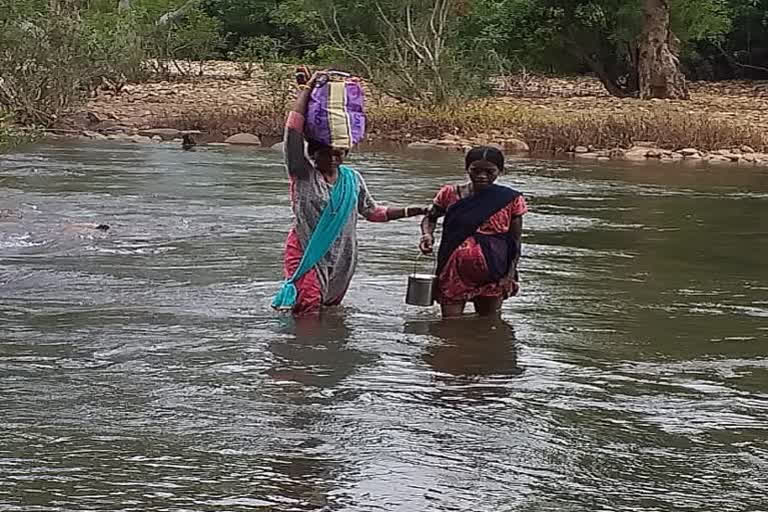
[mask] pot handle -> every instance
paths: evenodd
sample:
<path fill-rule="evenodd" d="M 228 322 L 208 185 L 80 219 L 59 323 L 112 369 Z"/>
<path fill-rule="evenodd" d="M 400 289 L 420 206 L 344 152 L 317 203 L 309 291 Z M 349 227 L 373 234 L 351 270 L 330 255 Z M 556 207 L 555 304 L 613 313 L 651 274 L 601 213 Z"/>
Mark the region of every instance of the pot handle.
<path fill-rule="evenodd" d="M 420 252 L 419 252 L 414 260 L 413 270 L 411 275 L 415 277 L 416 273 L 417 267 L 421 259 L 434 259 L 434 262 L 432 266 L 432 274 L 434 275 L 437 265 L 437 260 L 430 255 L 426 255 Z"/>

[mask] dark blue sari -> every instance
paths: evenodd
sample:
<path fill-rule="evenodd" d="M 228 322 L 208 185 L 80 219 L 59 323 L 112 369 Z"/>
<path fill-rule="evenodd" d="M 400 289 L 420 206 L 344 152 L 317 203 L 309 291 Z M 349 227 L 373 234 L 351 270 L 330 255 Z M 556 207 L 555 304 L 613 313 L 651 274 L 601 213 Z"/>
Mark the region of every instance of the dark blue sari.
<path fill-rule="evenodd" d="M 497 282 L 507 275 L 519 251 L 519 241 L 512 232 L 489 235 L 477 233 L 481 225 L 521 195 L 521 193 L 508 187 L 493 184 L 469 197 L 459 200 L 447 209 L 443 226 L 443 232 L 437 258 L 437 276 L 441 273 L 454 251 L 473 235 L 481 248 L 489 270 L 488 283 Z"/>

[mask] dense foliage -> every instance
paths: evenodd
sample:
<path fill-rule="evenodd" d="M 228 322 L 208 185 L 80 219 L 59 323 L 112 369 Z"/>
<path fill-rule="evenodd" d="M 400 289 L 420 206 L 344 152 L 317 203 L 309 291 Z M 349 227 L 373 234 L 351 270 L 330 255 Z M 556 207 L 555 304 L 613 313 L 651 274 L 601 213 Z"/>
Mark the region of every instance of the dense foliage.
<path fill-rule="evenodd" d="M 637 43 L 642 24 L 642 0 L 0 0 L 0 114 L 10 113 L 22 124 L 53 124 L 63 112 L 101 87 L 119 91 L 127 82 L 201 73 L 208 59 L 236 59 L 246 78 L 269 61 L 302 62 L 347 68 L 367 76 L 384 92 L 407 103 L 446 103 L 489 94 L 501 79 L 521 73 L 593 73 L 616 95 L 634 95 L 637 90 Z M 674 49 L 687 76 L 694 79 L 768 78 L 768 0 L 668 0 Z"/>
<path fill-rule="evenodd" d="M 617 78 L 622 75 L 641 25 L 641 0 L 453 0 L 451 4 L 458 33 L 449 44 L 456 51 L 494 53 L 514 66 L 555 73 L 592 71 L 601 66 Z M 386 48 L 388 31 L 379 13 L 378 5 L 387 13 L 412 5 L 414 12 L 428 10 L 437 1 L 431 0 L 205 0 L 205 11 L 223 21 L 222 29 L 230 35 L 230 45 L 243 37 L 265 35 L 282 40 L 290 53 L 296 56 L 327 55 L 329 48 L 336 46 L 329 36 L 328 28 L 333 29 L 334 14 L 343 34 L 354 41 Z M 768 78 L 768 0 L 670 0 L 672 27 L 681 44 L 681 55 L 688 74 L 697 79 L 750 78 Z"/>

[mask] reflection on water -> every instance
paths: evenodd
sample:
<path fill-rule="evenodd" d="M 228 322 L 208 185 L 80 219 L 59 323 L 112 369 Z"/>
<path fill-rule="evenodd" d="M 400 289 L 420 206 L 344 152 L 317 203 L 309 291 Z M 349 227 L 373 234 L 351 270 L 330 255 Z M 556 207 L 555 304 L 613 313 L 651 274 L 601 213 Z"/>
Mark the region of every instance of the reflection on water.
<path fill-rule="evenodd" d="M 524 370 L 517 365 L 516 339 L 513 326 L 501 318 L 466 318 L 468 319 L 437 321 L 411 321 L 405 323 L 405 333 L 427 335 L 431 340 L 424 353 L 424 359 L 436 373 L 463 378 L 470 380 L 479 377 L 494 377 L 521 375 Z"/>
<path fill-rule="evenodd" d="M 349 346 L 351 331 L 346 323 L 344 315 L 338 310 L 331 310 L 321 316 L 295 319 L 283 318 L 278 332 L 289 336 L 288 338 L 269 342 L 268 348 L 273 355 L 274 364 L 267 374 L 277 382 L 297 383 L 305 388 L 326 389 L 335 387 L 356 371 L 359 366 L 369 363 L 371 359 L 370 355 Z"/>
<path fill-rule="evenodd" d="M 282 242 L 290 221 L 286 180 L 277 154 L 266 151 L 183 150 L 168 146 L 47 146 L 0 162 L 0 511 L 88 510 L 473 511 L 759 511 L 768 495 L 768 284 L 764 270 L 768 241 L 763 225 L 768 201 L 768 173 L 758 168 L 599 167 L 581 163 L 512 161 L 505 180 L 526 193 L 533 211 L 527 216 L 521 295 L 505 304 L 502 318 L 440 321 L 435 309 L 405 307 L 403 298 L 418 236 L 418 220 L 361 225 L 361 267 L 344 306 L 298 321 L 276 315 L 268 307 L 281 275 Z M 456 155 L 394 155 L 370 153 L 355 160 L 379 201 L 414 204 L 428 200 L 441 184 L 457 180 L 463 171 Z M 108 233 L 72 228 L 82 223 L 109 223 Z"/>

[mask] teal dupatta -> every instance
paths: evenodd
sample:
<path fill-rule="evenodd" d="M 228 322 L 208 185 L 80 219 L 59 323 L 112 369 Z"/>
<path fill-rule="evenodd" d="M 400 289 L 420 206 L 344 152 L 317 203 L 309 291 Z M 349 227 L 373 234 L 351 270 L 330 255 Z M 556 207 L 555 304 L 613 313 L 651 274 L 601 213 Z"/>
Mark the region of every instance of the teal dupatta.
<path fill-rule="evenodd" d="M 338 177 L 330 192 L 329 200 L 311 236 L 298 267 L 292 276 L 283 282 L 272 303 L 272 307 L 279 310 L 290 310 L 295 306 L 298 294 L 295 284 L 299 279 L 323 259 L 341 233 L 351 214 L 357 207 L 359 189 L 359 185 L 356 173 L 350 167 L 340 166 L 338 170 Z"/>

